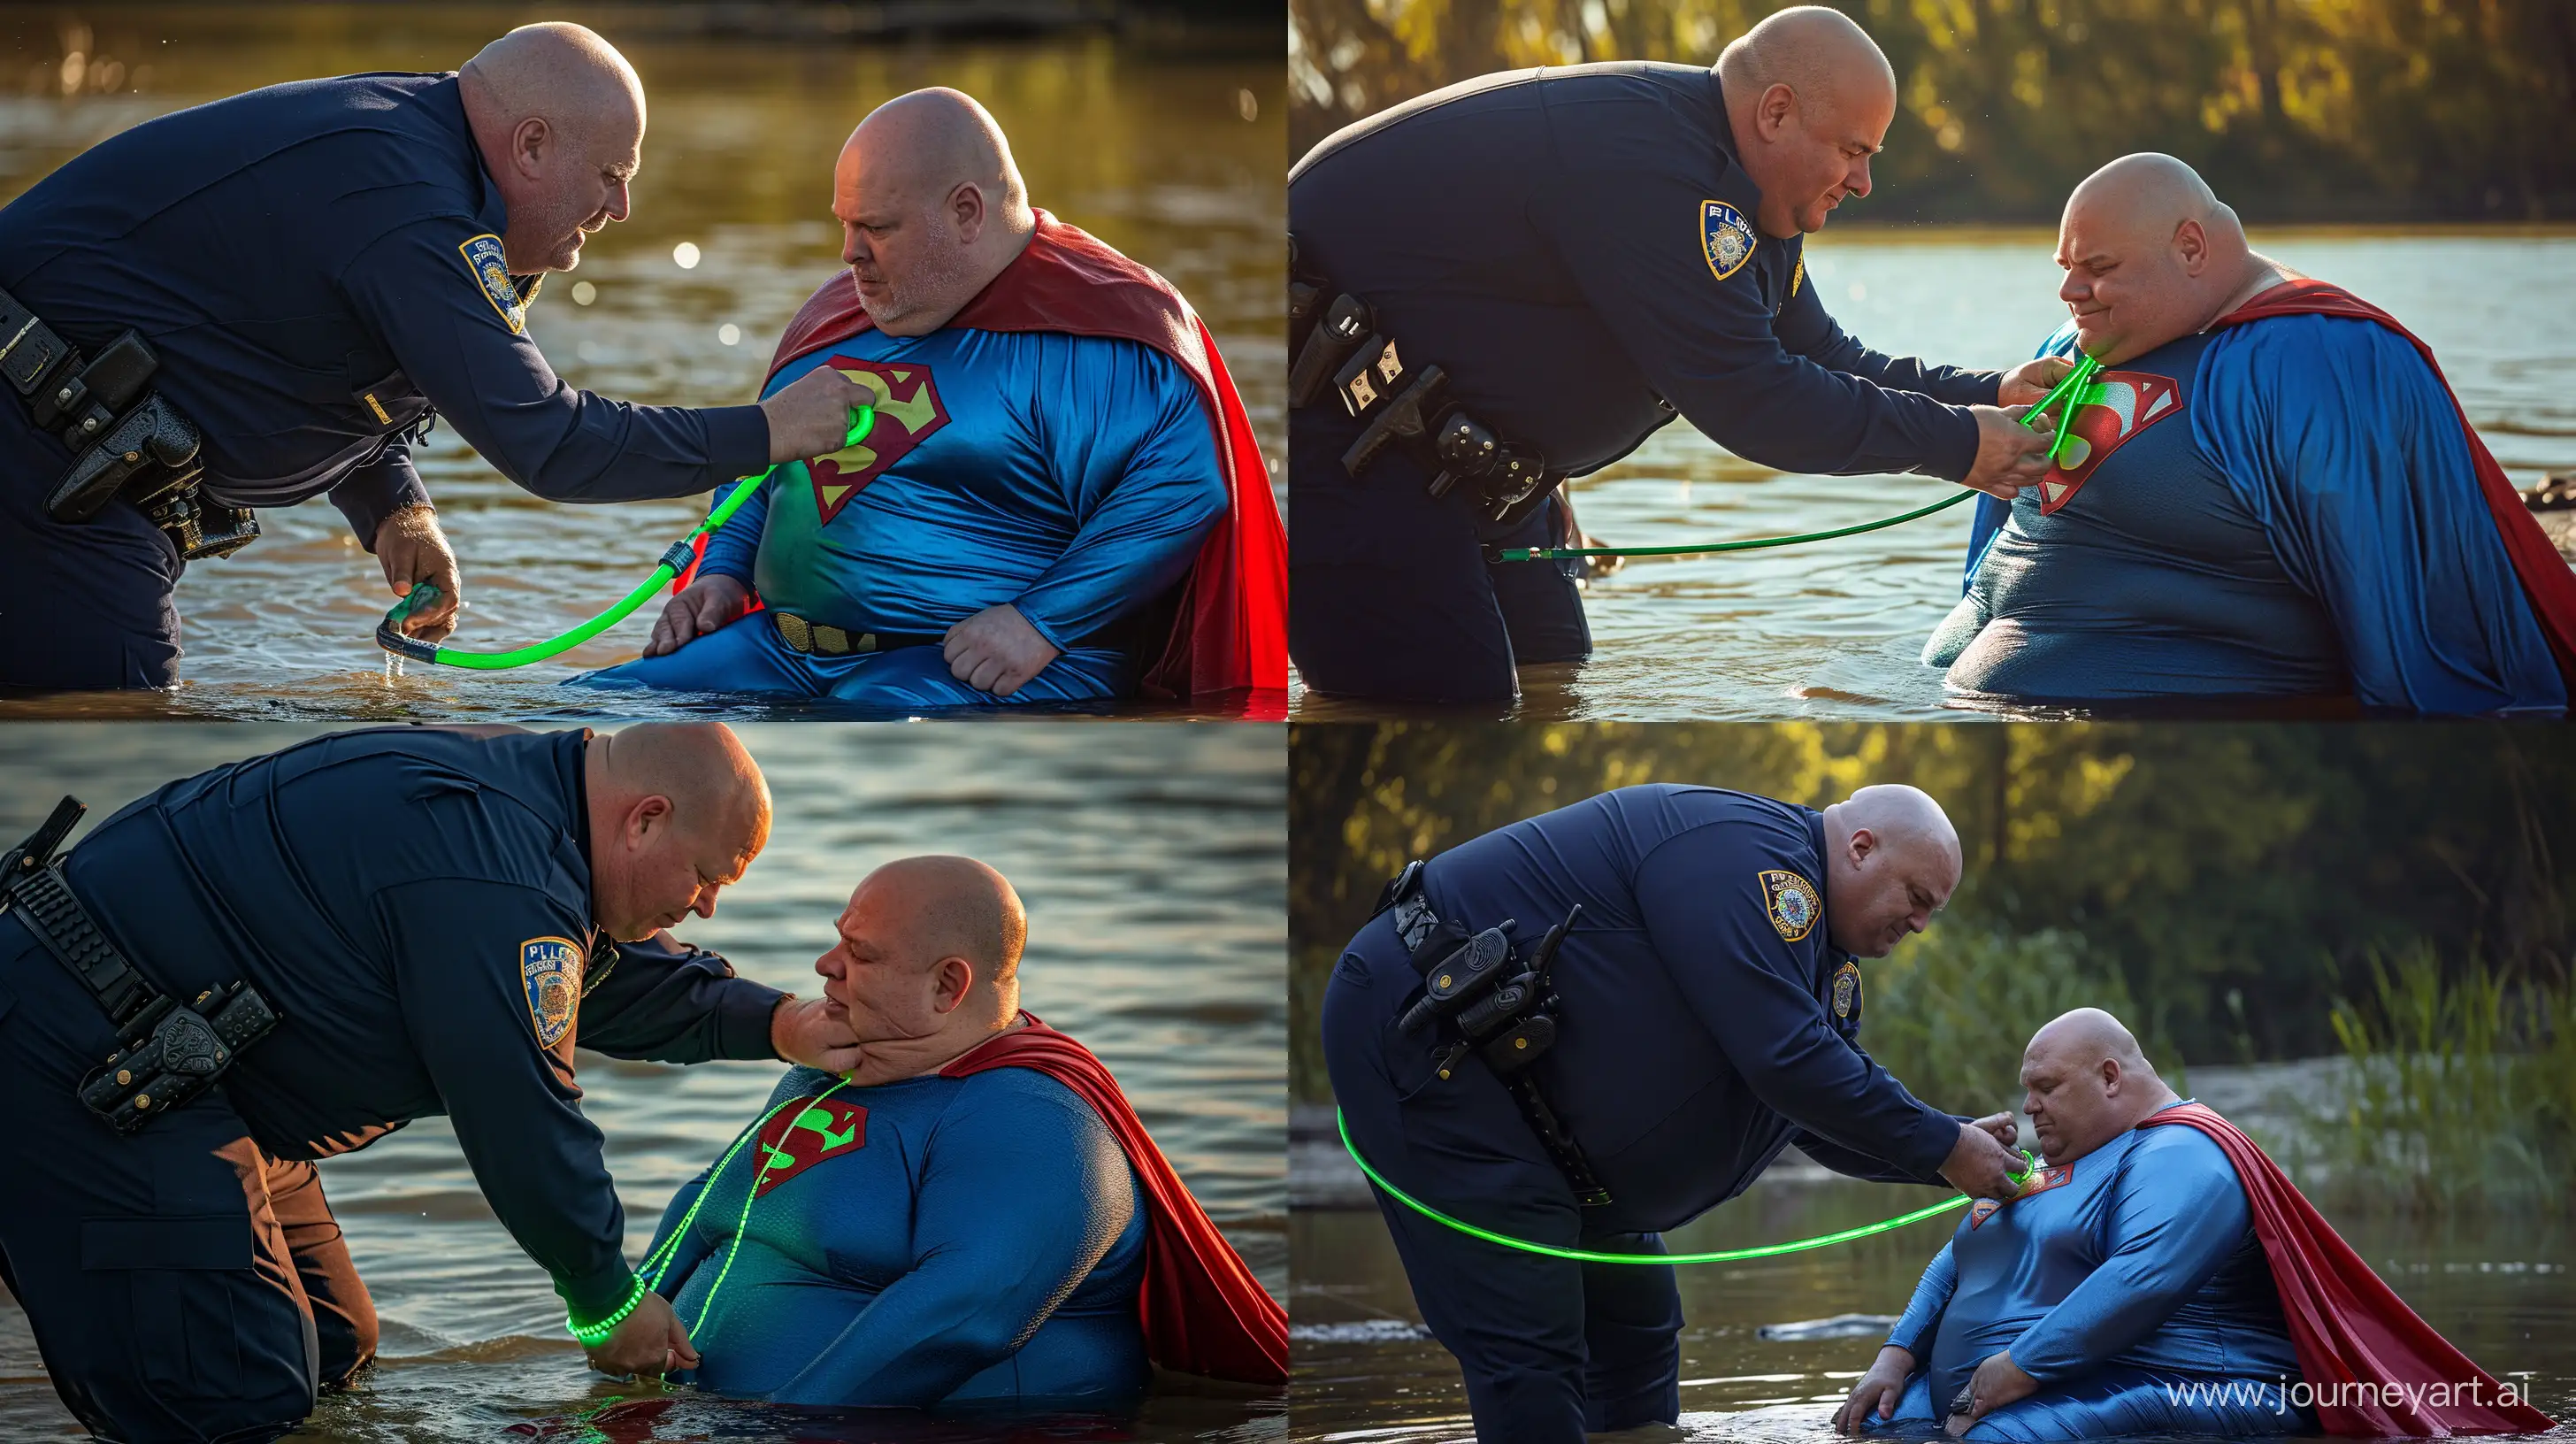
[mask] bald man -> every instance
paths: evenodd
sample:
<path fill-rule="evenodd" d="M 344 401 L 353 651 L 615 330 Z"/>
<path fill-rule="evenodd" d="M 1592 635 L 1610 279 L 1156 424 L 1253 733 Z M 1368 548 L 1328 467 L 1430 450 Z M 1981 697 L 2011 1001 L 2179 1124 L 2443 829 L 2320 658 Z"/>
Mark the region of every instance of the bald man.
<path fill-rule="evenodd" d="M 885 864 L 864 878 L 837 922 L 838 942 L 815 963 L 831 1009 L 855 1031 L 859 1061 L 842 1074 L 792 1068 L 748 1131 L 760 1147 L 728 1150 L 666 1206 L 646 1273 L 689 1323 L 700 1362 L 680 1378 L 719 1393 L 801 1405 L 1102 1413 L 1133 1410 L 1157 1366 L 1277 1384 L 1285 1380 L 1285 1317 L 1205 1219 L 1095 1057 L 1019 1010 L 1019 966 L 1029 924 L 1017 893 L 995 869 L 969 858 L 928 855 Z M 1237 1280 L 1231 1306 L 1199 1310 L 1191 1290 L 1219 1273 Z M 1214 1355 L 1227 1337 L 1251 1345 L 1233 1367 Z"/>
<path fill-rule="evenodd" d="M 1925 1272 L 1904 1315 L 1833 1421 L 1846 1434 L 1888 1428 L 1919 1434 L 1945 1422 L 1949 1435 L 1975 1440 L 2057 1440 L 2117 1436 L 2428 1435 L 2544 1431 L 2552 1422 L 2447 1344 L 2393 1295 L 2251 1141 L 2211 1110 L 2182 1100 L 2155 1072 L 2130 1030 L 2108 1011 L 2082 1007 L 2043 1025 L 2029 1041 L 2019 1079 L 2046 1168 L 2008 1202 L 1978 1201 Z"/>
<path fill-rule="evenodd" d="M 416 1118 L 445 1114 L 495 1216 L 551 1280 L 596 1365 L 623 1374 L 691 1357 L 685 1332 L 624 1260 L 622 1211 L 574 1078 L 573 1047 L 631 1059 L 779 1058 L 844 1069 L 859 1059 L 846 1016 L 734 976 L 722 958 L 677 944 L 664 929 L 713 909 L 766 843 L 771 805 L 757 766 L 720 724 L 646 724 L 612 734 L 390 728 L 337 734 L 172 783 L 124 808 L 52 863 L 42 838 L 8 857 L 0 939 L 0 1137 L 0 1279 L 27 1310 L 49 1377 L 73 1414 L 100 1437 L 130 1441 L 271 1439 L 295 1427 L 322 1387 L 346 1384 L 374 1355 L 376 1315 L 321 1188 L 313 1160 L 354 1151 Z"/>
<path fill-rule="evenodd" d="M 1910 786 L 1871 785 L 1822 811 L 1719 788 L 1654 783 L 1613 790 L 1483 835 L 1402 873 L 1336 965 L 1321 1010 L 1326 1063 L 1353 1142 L 1379 1174 L 1418 1200 L 1485 1229 L 1560 1248 L 1661 1254 L 1661 1235 L 1744 1191 L 1790 1142 L 1829 1168 L 1865 1179 L 1948 1183 L 1980 1196 L 2007 1197 L 2009 1117 L 1959 1118 L 1919 1102 L 1861 1049 L 1862 958 L 1881 958 L 1943 908 L 1962 877 L 1959 840 L 1935 800 Z M 1380 1198 L 1424 1321 L 1460 1362 L 1479 1440 L 1572 1443 L 1583 1434 L 1677 1420 L 1682 1316 L 1670 1267 L 1587 1265 L 1496 1247 Z"/>
<path fill-rule="evenodd" d="M 2576 667 L 2576 582 L 2467 422 L 2427 350 L 2384 313 L 2326 283 L 2298 277 L 2250 248 L 2237 217 L 2183 161 L 2145 152 L 2111 162 L 2079 185 L 2066 204 L 2057 252 L 2070 319 L 2042 352 L 2091 355 L 2107 367 L 2076 401 L 2066 450 L 2036 485 L 2011 502 L 1980 500 L 1965 597 L 1928 643 L 1924 656 L 1962 694 L 2024 702 L 2079 703 L 2184 697 L 2395 713 L 2557 715 Z"/>
<path fill-rule="evenodd" d="M 2058 363 L 1976 372 L 1878 354 L 1840 330 L 1804 278 L 1802 244 L 1847 197 L 1863 197 L 1897 100 L 1893 73 L 1872 40 L 1838 11 L 1806 6 L 1772 15 L 1728 46 L 1713 68 L 1631 61 L 1481 76 L 1399 105 L 1329 136 L 1292 169 L 1292 651 L 1306 685 L 1339 697 L 1493 703 L 1515 696 L 1517 665 L 1581 659 L 1591 648 L 1571 562 L 1487 562 L 1495 548 L 1562 545 L 1573 533 L 1559 483 L 1617 462 L 1678 416 L 1737 455 L 1778 470 L 1845 474 L 1920 471 L 2004 495 L 2039 474 L 2038 444 L 1998 406 L 2037 401 Z"/>
<path fill-rule="evenodd" d="M 969 95 L 937 87 L 889 99 L 855 128 L 835 165 L 832 208 L 843 228 L 845 271 L 817 291 L 780 342 L 768 389 L 782 395 L 820 376 L 844 376 L 869 389 L 877 419 L 863 443 L 783 471 L 709 540 L 693 579 L 665 608 L 641 660 L 581 679 L 587 685 L 820 697 L 889 712 L 1251 692 L 1285 694 L 1284 565 L 1275 504 L 1243 409 L 1206 330 L 1167 281 L 1095 239 L 1033 207 L 1000 125 Z"/>
<path fill-rule="evenodd" d="M 51 689 L 170 688 L 181 656 L 173 588 L 187 561 L 225 555 L 258 536 L 255 511 L 329 495 L 399 597 L 426 580 L 440 589 L 404 626 L 433 642 L 453 628 L 460 581 L 410 450 L 440 417 L 507 479 L 550 501 L 607 502 L 694 495 L 782 460 L 835 450 L 862 391 L 836 374 L 778 394 L 759 405 L 698 410 L 619 403 L 562 383 L 527 330 L 543 274 L 574 268 L 586 238 L 626 215 L 647 119 L 641 82 L 615 49 L 583 27 L 555 22 L 510 31 L 451 74 L 362 74 L 269 87 L 149 121 L 92 146 L 0 210 L 0 502 L 0 686 Z"/>

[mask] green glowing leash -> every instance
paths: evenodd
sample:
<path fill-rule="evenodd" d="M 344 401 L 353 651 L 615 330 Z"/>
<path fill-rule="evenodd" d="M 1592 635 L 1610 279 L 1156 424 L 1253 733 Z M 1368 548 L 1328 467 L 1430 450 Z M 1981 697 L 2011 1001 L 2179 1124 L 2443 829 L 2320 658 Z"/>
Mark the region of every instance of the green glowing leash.
<path fill-rule="evenodd" d="M 1343 1146 L 1366 1177 L 1379 1189 L 1404 1206 L 1450 1229 L 1514 1250 L 1585 1263 L 1640 1265 L 1678 1265 L 1741 1261 L 1820 1248 L 1886 1232 L 1940 1215 L 1970 1200 L 1964 1194 L 1888 1220 L 1805 1239 L 1739 1249 L 1683 1254 L 1622 1254 L 1563 1248 L 1511 1237 L 1457 1219 L 1411 1197 L 1377 1173 L 1355 1147 L 1344 1116 L 1337 1109 L 1336 1120 Z M 2007 1175 L 2018 1185 L 2025 1184 L 2040 1164 L 2035 1157 L 2023 1149 L 2024 1170 Z"/>
<path fill-rule="evenodd" d="M 1491 554 L 1506 562 L 1567 559 L 1603 556 L 1674 556 L 1762 549 L 1829 540 L 1896 526 L 1939 512 L 1982 493 L 1963 489 L 1939 501 L 1895 516 L 1841 528 L 1800 534 L 1722 542 L 1649 547 L 1603 548 L 1502 548 Z M 2077 362 L 2053 389 L 2021 417 L 2022 424 L 2036 430 L 2047 410 L 2065 400 L 2046 459 L 2053 462 L 2066 440 L 2071 418 L 2079 403 L 2073 400 L 2101 367 L 2094 359 L 2079 352 Z"/>
<path fill-rule="evenodd" d="M 436 584 L 423 581 L 387 614 L 374 633 L 378 646 L 395 657 L 478 670 L 511 669 L 541 661 L 582 644 L 630 615 L 657 591 L 693 564 L 696 539 L 717 530 L 786 463 L 779 463 L 753 478 L 745 478 L 691 533 L 666 551 L 653 574 L 610 608 L 550 640 L 503 652 L 476 652 L 438 645 L 406 635 L 400 627 L 413 611 L 438 596 Z M 852 420 L 843 446 L 857 447 L 873 427 L 874 406 L 852 407 Z"/>

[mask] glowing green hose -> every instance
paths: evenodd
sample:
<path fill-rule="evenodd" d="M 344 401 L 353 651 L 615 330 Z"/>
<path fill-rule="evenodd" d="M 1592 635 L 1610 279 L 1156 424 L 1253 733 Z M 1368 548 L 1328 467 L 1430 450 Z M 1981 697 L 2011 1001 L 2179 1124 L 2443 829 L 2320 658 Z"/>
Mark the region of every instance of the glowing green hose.
<path fill-rule="evenodd" d="M 389 612 L 376 630 L 376 643 L 388 653 L 413 660 L 479 670 L 505 670 L 541 661 L 584 643 L 629 616 L 651 596 L 692 564 L 696 539 L 717 530 L 780 469 L 775 464 L 756 477 L 746 478 L 687 536 L 666 551 L 653 574 L 608 609 L 552 639 L 506 652 L 479 652 L 441 646 L 408 636 L 400 628 L 413 612 L 440 594 L 434 583 L 422 582 Z M 855 407 L 843 446 L 859 446 L 873 425 L 874 406 Z"/>
<path fill-rule="evenodd" d="M 814 1099 L 791 1099 L 771 1107 L 736 1140 L 716 1163 L 679 1224 L 658 1248 L 641 1262 L 638 1270 L 657 1292 L 705 1200 L 713 1193 L 726 1167 L 745 1144 L 756 1138 L 785 1107 L 800 1103 L 810 1109 L 819 1107 L 822 1101 L 850 1083 L 846 1076 Z M 752 1205 L 768 1172 L 779 1165 L 766 1148 L 761 1163 L 750 1184 L 723 1262 L 702 1303 L 699 1317 L 686 1326 L 694 1335 L 709 1316 L 745 1234 Z"/>
<path fill-rule="evenodd" d="M 1648 547 L 1606 548 L 1502 548 L 1494 554 L 1504 562 L 1568 559 L 1601 556 L 1658 556 L 1691 555 L 1771 548 L 1829 540 L 1896 526 L 1934 514 L 1976 496 L 1977 492 L 1963 489 L 1939 501 L 1901 514 L 1852 526 L 1816 532 L 1724 542 Z M 2094 359 L 2081 354 L 2069 373 L 2021 417 L 2022 425 L 2036 429 L 2046 413 L 2064 400 L 2046 460 L 2053 462 L 2065 442 L 2080 391 L 2100 368 Z"/>
<path fill-rule="evenodd" d="M 1524 1252 L 1585 1263 L 1641 1265 L 1679 1265 L 1740 1261 L 1815 1249 L 1886 1232 L 1940 1215 L 1970 1200 L 1964 1194 L 1888 1220 L 1805 1239 L 1739 1249 L 1686 1254 L 1622 1254 L 1563 1248 L 1507 1236 L 1460 1220 L 1414 1199 L 1377 1173 L 1355 1147 L 1344 1116 L 1337 1110 L 1337 1125 L 1344 1148 L 1366 1177 L 1378 1188 L 1404 1206 L 1442 1225 L 1494 1244 Z M 2025 1170 L 2009 1175 L 2018 1185 L 2027 1181 L 2038 1161 L 2024 1150 Z"/>

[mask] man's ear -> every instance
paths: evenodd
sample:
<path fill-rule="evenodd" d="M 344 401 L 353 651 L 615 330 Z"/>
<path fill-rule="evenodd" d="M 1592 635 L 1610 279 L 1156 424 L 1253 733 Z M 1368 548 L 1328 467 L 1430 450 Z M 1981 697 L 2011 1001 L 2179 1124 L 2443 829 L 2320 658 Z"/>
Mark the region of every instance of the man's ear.
<path fill-rule="evenodd" d="M 552 138 L 549 123 L 541 117 L 531 116 L 522 120 L 512 131 L 510 158 L 513 167 L 522 177 L 533 180 L 543 173 Z"/>
<path fill-rule="evenodd" d="M 1757 132 L 1764 141 L 1777 141 L 1797 110 L 1797 99 L 1794 92 L 1786 83 L 1774 83 L 1764 90 L 1756 103 L 1755 116 Z"/>
<path fill-rule="evenodd" d="M 948 201 L 948 216 L 958 233 L 961 243 L 970 246 L 976 242 L 987 217 L 985 200 L 979 186 L 972 182 L 961 182 L 950 194 Z"/>
<path fill-rule="evenodd" d="M 1854 829 L 1847 843 L 1847 849 L 1850 860 L 1855 865 L 1861 864 L 1878 849 L 1879 843 L 1872 831 L 1865 827 Z"/>
<path fill-rule="evenodd" d="M 971 991 L 974 981 L 974 968 L 970 961 L 951 955 L 942 959 L 934 967 L 933 1011 L 943 1015 L 954 1011 Z"/>
<path fill-rule="evenodd" d="M 2106 1098 L 2119 1098 L 2125 1074 L 2117 1060 L 2106 1058 L 2101 1065 L 2104 1081 Z"/>
<path fill-rule="evenodd" d="M 626 820 L 629 839 L 638 843 L 651 840 L 656 834 L 671 827 L 675 808 L 669 797 L 653 793 L 640 799 L 631 807 Z"/>
<path fill-rule="evenodd" d="M 2185 275 L 2196 277 L 2205 269 L 2212 257 L 2205 230 L 2197 219 L 2185 219 L 2176 229 L 2172 244 Z"/>

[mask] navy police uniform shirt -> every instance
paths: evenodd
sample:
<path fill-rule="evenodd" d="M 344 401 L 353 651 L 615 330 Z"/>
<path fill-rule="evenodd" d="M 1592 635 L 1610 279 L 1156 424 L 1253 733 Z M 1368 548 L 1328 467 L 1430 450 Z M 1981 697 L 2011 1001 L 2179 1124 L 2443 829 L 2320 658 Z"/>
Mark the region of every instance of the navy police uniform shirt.
<path fill-rule="evenodd" d="M 696 410 L 615 403 L 563 384 L 525 331 L 535 280 L 510 277 L 500 259 L 506 207 L 478 158 L 453 74 L 377 73 L 277 85 L 157 118 L 99 143 L 0 209 L 0 285 L 91 357 L 130 326 L 160 355 L 159 391 L 202 430 L 210 493 L 231 505 L 277 508 L 329 492 L 367 546 L 391 511 L 427 500 L 405 441 L 435 410 L 508 479 L 549 500 L 603 502 L 689 495 L 767 465 L 767 422 L 756 406 Z"/>
<path fill-rule="evenodd" d="M 1934 1182 L 1958 1137 L 1958 1120 L 1916 1099 L 1857 1045 L 1863 993 L 1858 965 L 1827 939 L 1822 817 L 1807 808 L 1713 787 L 1655 784 L 1621 788 L 1489 833 L 1433 858 L 1423 871 L 1423 894 L 1437 916 L 1476 931 L 1511 918 L 1525 947 L 1579 903 L 1584 910 L 1553 964 L 1560 1038 L 1531 1074 L 1614 1201 L 1583 1213 L 1588 1233 L 1647 1232 L 1673 1228 L 1744 1190 L 1791 1140 L 1826 1166 L 1863 1177 Z M 1423 1058 L 1388 1061 L 1400 1089 L 1443 1049 L 1430 1030 L 1416 1031 Z"/>
<path fill-rule="evenodd" d="M 593 927 L 583 763 L 587 732 L 497 735 L 406 728 L 344 732 L 168 784 L 104 821 L 69 854 L 65 877 L 101 927 L 153 984 L 176 997 L 246 979 L 282 1018 L 273 1031 L 241 1052 L 221 1086 L 260 1147 L 282 1160 L 315 1159 L 354 1150 L 418 1117 L 445 1113 L 492 1210 L 575 1310 L 594 1317 L 622 1304 L 634 1278 L 622 1256 L 623 1215 L 602 1158 L 602 1134 L 581 1114 L 571 1055 L 575 1043 L 612 1056 L 674 1062 L 771 1057 L 769 1023 L 779 992 L 733 976 L 723 959 L 659 939 L 617 948 Z"/>
<path fill-rule="evenodd" d="M 1451 396 L 1505 439 L 1541 449 L 1552 473 L 1582 475 L 1623 457 L 1677 414 L 1740 457 L 1786 472 L 1843 473 L 1918 470 L 1956 481 L 1972 467 L 1978 437 L 1966 404 L 1995 402 L 2000 376 L 1891 358 L 1866 348 L 1832 321 L 1803 272 L 1802 239 L 1761 236 L 1753 223 L 1761 195 L 1734 158 L 1731 130 L 1714 70 L 1665 63 L 1621 62 L 1492 74 L 1434 92 L 1348 127 L 1318 145 L 1290 174 L 1290 217 L 1302 265 L 1370 303 L 1408 367 L 1436 364 L 1452 376 Z"/>

